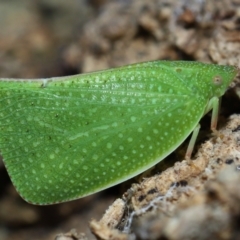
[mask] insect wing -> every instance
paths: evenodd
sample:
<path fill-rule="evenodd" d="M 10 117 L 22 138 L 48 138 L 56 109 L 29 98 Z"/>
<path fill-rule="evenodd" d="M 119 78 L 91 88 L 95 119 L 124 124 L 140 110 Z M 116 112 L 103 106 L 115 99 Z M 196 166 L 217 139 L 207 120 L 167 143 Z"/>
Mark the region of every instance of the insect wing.
<path fill-rule="evenodd" d="M 6 79 L 0 80 L 0 147 L 6 167 L 16 188 L 22 197 L 27 201 L 38 204 L 47 204 L 61 202 L 85 196 L 121 182 L 132 177 L 154 165 L 174 150 L 191 132 L 204 114 L 204 110 L 208 100 L 195 93 L 183 79 L 160 65 L 138 64 L 125 67 L 94 73 L 54 79 L 24 80 L 19 81 Z"/>

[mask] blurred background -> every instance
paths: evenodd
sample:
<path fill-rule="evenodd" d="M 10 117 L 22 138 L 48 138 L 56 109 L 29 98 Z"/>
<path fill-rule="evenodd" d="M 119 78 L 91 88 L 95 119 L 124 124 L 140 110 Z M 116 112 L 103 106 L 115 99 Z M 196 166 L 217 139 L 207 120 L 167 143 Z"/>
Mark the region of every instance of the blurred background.
<path fill-rule="evenodd" d="M 140 0 L 136 1 L 126 0 L 38 0 L 0 0 L 0 77 L 31 78 L 38 78 L 69 75 L 114 67 L 137 62 L 160 59 L 179 60 L 194 60 L 224 64 L 234 64 L 239 66 L 240 46 L 240 8 L 238 0 L 207 1 L 201 0 L 158 0 L 148 1 Z M 92 218 L 99 219 L 110 204 L 118 197 L 122 195 L 124 187 L 116 187 L 108 190 L 76 201 L 52 206 L 34 206 L 24 202 L 16 192 L 11 183 L 1 160 L 0 161 L 0 240 L 25 240 L 30 239 L 47 240 L 54 239 L 58 233 L 67 232 L 73 228 L 80 232 L 85 233 L 88 239 L 95 239 L 88 227 L 88 221 Z"/>

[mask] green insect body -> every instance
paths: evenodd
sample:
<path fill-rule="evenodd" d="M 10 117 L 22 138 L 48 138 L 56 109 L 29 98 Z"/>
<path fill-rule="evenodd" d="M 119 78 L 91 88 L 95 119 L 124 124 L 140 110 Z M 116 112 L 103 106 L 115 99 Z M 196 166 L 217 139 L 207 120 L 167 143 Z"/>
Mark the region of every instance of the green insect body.
<path fill-rule="evenodd" d="M 190 134 L 194 130 L 205 113 L 218 106 L 218 99 L 222 96 L 237 73 L 237 68 L 230 66 L 224 66 L 194 62 L 174 61 L 154 61 L 126 66 L 97 72 L 66 77 L 43 79 L 0 79 L 0 149 L 5 165 L 13 183 L 20 194 L 26 201 L 36 204 L 51 204 L 80 198 L 127 180 L 151 167 L 163 159 L 178 147 Z"/>

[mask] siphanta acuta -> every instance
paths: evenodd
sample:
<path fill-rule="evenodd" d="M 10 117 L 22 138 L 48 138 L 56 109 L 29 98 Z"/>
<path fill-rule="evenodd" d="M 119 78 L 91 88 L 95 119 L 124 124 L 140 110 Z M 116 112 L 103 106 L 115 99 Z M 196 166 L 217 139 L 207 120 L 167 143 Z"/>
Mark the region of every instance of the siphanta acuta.
<path fill-rule="evenodd" d="M 80 198 L 122 182 L 140 173 L 156 164 L 177 148 L 197 126 L 204 114 L 213 109 L 213 116 L 217 115 L 219 97 L 222 96 L 237 73 L 237 67 L 179 61 L 151 61 L 98 72 L 65 77 L 42 79 L 0 79 L 0 148 L 5 165 L 13 183 L 20 194 L 26 201 L 36 204 L 51 204 Z M 215 116 L 212 122 L 212 128 L 216 127 Z"/>

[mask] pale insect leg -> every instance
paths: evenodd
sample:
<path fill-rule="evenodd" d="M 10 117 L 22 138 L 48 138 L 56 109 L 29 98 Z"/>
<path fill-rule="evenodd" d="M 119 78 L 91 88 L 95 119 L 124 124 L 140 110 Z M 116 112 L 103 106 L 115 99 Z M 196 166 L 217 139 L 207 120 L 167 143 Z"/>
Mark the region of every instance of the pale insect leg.
<path fill-rule="evenodd" d="M 188 147 L 185 155 L 185 158 L 189 164 L 193 164 L 191 162 L 191 158 L 192 152 L 196 142 L 197 137 L 199 133 L 200 128 L 200 124 L 198 124 L 193 131 Z"/>
<path fill-rule="evenodd" d="M 211 98 L 206 108 L 205 113 L 205 114 L 211 110 L 212 110 L 211 123 L 211 130 L 214 132 L 212 133 L 217 133 L 217 131 L 216 129 L 218 120 L 219 108 L 220 102 L 218 97 L 215 97 Z M 200 124 L 198 124 L 193 131 L 188 147 L 185 156 L 185 158 L 189 164 L 193 164 L 191 162 L 191 155 L 196 142 L 197 137 L 200 129 Z"/>
<path fill-rule="evenodd" d="M 219 108 L 220 102 L 218 97 L 214 97 L 210 99 L 207 106 L 205 110 L 205 113 L 204 114 L 208 113 L 211 109 L 212 110 L 211 123 L 211 130 L 214 132 L 216 132 L 217 124 L 218 120 Z"/>
<path fill-rule="evenodd" d="M 212 101 L 212 110 L 213 108 L 211 119 L 211 130 L 214 132 L 216 132 L 217 125 L 219 113 L 219 108 L 221 101 L 221 97 L 219 101 L 219 98 L 214 98 Z"/>

